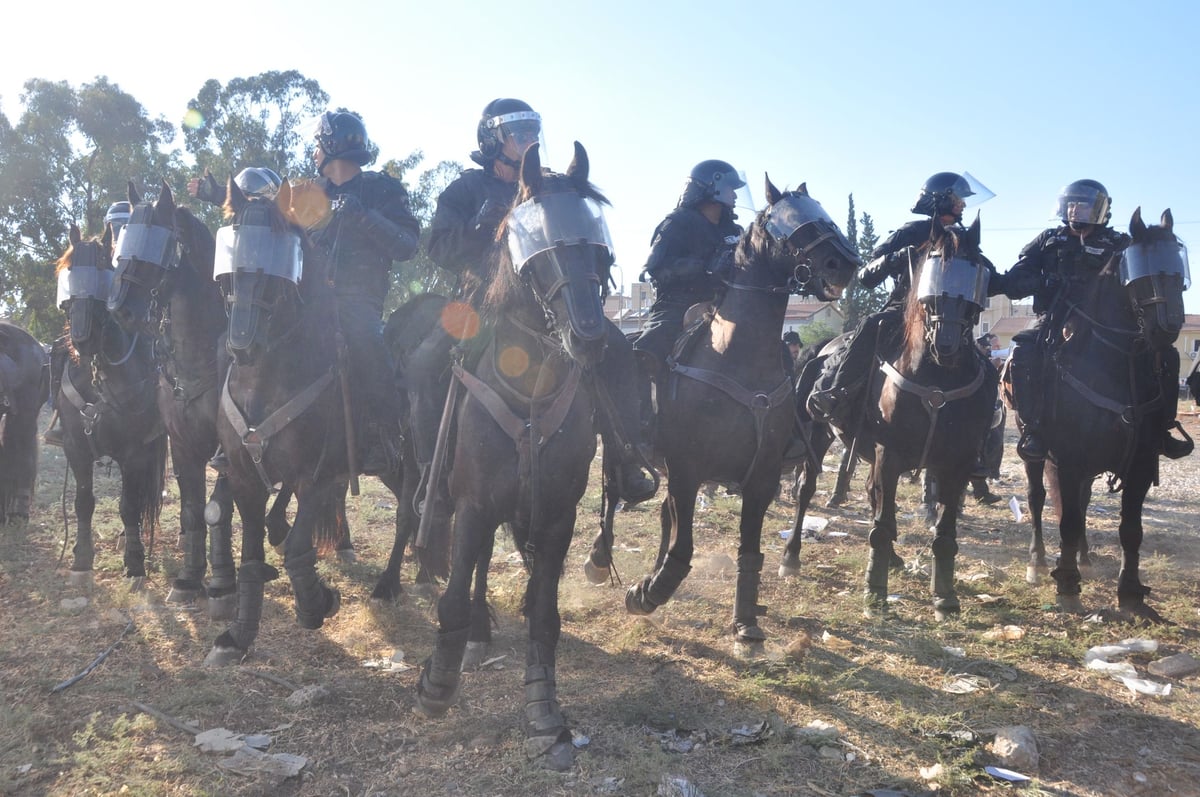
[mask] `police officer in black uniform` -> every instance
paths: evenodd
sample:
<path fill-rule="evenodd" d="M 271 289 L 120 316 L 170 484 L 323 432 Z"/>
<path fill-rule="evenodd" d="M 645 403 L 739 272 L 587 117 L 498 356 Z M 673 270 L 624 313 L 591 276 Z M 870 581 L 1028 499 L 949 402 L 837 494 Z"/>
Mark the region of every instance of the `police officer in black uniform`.
<path fill-rule="evenodd" d="M 393 263 L 412 259 L 418 246 L 419 223 L 410 210 L 407 191 L 400 181 L 386 173 L 362 170 L 374 160 L 363 121 L 349 112 L 326 112 L 320 117 L 315 134 L 317 146 L 314 155 L 320 177 L 314 182 L 329 200 L 331 212 L 308 229 L 313 243 L 331 258 L 338 322 L 347 345 L 361 453 L 360 470 L 364 473 L 381 473 L 394 466 L 397 454 L 390 446 L 400 419 L 401 407 L 391 357 L 383 339 L 382 317 Z"/>
<path fill-rule="evenodd" d="M 915 220 L 896 230 L 872 252 L 872 259 L 857 276 L 864 288 L 873 289 L 890 276 L 893 280 L 893 289 L 884 308 L 864 319 L 851 338 L 848 347 L 830 360 L 816 390 L 808 397 L 808 408 L 814 417 L 843 427 L 849 422 L 851 409 L 856 406 L 860 390 L 866 383 L 876 352 L 886 350 L 897 343 L 903 323 L 904 304 L 911 289 L 911 267 L 916 264 L 914 251 L 930 241 L 933 223 L 946 228 L 961 224 L 967 198 L 977 195 L 966 178 L 954 172 L 938 172 L 925 181 L 911 212 L 929 217 L 933 221 Z M 999 291 L 993 282 L 989 282 L 989 296 Z M 984 263 L 994 276 L 994 266 L 984 258 Z"/>
<path fill-rule="evenodd" d="M 721 287 L 721 275 L 743 230 L 735 221 L 736 190 L 746 185 L 730 164 L 720 160 L 705 160 L 692 169 L 676 206 L 655 229 L 644 273 L 654 285 L 656 298 L 650 310 L 647 327 L 634 343 L 635 351 L 646 354 L 638 358 L 644 374 L 657 377 L 682 330 L 686 311 L 694 304 L 714 300 Z"/>
<path fill-rule="evenodd" d="M 1044 231 L 1022 249 L 1017 262 L 1002 278 L 1004 293 L 1011 298 L 1018 299 L 1033 296 L 1038 319 L 1033 327 L 1014 336 L 1010 358 L 1014 395 L 1023 432 L 1017 447 L 1018 454 L 1027 461 L 1039 461 L 1046 456 L 1045 442 L 1041 432 L 1046 348 L 1051 338 L 1056 338 L 1067 301 L 1080 301 L 1092 280 L 1114 256 L 1130 245 L 1130 237 L 1107 226 L 1111 213 L 1111 199 L 1105 187 L 1095 180 L 1085 179 L 1070 183 L 1060 190 L 1056 213 L 1064 224 Z M 1192 451 L 1192 442 L 1176 440 L 1169 433 L 1175 424 L 1178 389 L 1179 360 L 1177 351 L 1169 344 L 1160 352 L 1163 367 L 1160 376 L 1165 401 L 1164 414 L 1167 420 L 1161 444 L 1163 453 L 1172 459 L 1184 456 Z"/>
<path fill-rule="evenodd" d="M 540 116 L 524 101 L 499 97 L 486 105 L 476 128 L 478 149 L 469 156 L 480 168 L 466 170 L 440 193 L 431 227 L 428 250 L 435 264 L 459 275 L 458 298 L 478 307 L 490 281 L 497 230 L 515 200 L 522 156 L 538 140 L 541 130 Z M 649 499 L 654 493 L 654 482 L 643 474 L 637 458 L 638 418 L 635 369 L 629 344 L 611 322 L 605 355 L 597 369 L 602 381 L 607 385 L 621 419 L 624 434 L 614 435 L 611 429 L 604 430 L 604 440 L 620 457 L 619 488 L 627 504 Z M 439 325 L 410 358 L 405 376 L 409 390 L 414 448 L 424 477 L 432 460 L 447 387 L 451 350 L 458 339 Z"/>

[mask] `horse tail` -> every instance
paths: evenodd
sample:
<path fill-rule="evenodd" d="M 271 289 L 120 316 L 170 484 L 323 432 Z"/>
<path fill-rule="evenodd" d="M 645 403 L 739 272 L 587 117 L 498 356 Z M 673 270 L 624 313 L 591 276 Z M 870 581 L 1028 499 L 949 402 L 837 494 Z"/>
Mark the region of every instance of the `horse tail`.
<path fill-rule="evenodd" d="M 333 491 L 328 491 L 317 512 L 313 532 L 313 541 L 314 545 L 322 555 L 334 551 L 344 538 L 347 530 L 343 513 L 339 511 L 339 500 Z"/>
<path fill-rule="evenodd" d="M 141 526 L 148 534 L 148 546 L 153 544 L 155 533 L 159 525 L 166 479 L 166 466 L 168 447 L 168 435 L 163 433 L 150 443 L 148 455 L 149 459 L 148 478 L 143 482 L 134 485 L 131 491 L 131 500 L 137 500 L 142 507 L 140 519 Z M 123 483 L 126 477 L 122 474 Z"/>

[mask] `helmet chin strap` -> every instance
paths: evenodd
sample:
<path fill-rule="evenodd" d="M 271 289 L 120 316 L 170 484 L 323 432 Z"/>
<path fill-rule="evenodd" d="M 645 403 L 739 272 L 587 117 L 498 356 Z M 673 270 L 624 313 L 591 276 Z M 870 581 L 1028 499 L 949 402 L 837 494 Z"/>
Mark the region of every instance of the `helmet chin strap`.
<path fill-rule="evenodd" d="M 519 170 L 521 165 L 521 163 L 508 157 L 501 151 L 493 160 L 498 161 L 511 168 Z"/>

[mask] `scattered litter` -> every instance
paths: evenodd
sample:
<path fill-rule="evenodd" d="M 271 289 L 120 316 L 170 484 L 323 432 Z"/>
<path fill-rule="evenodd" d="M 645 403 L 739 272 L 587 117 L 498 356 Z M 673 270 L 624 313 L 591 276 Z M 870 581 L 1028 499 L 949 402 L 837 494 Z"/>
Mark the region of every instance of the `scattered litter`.
<path fill-rule="evenodd" d="M 771 738 L 774 734 L 773 730 L 768 722 L 765 720 L 752 726 L 744 726 L 731 729 L 731 743 L 736 746 L 759 743 Z"/>
<path fill-rule="evenodd" d="M 1141 694 L 1164 697 L 1169 696 L 1171 692 L 1171 684 L 1164 684 L 1155 682 L 1140 678 L 1124 676 L 1119 676 L 1118 679 L 1135 694 Z"/>
<path fill-rule="evenodd" d="M 1137 677 L 1137 672 L 1133 664 L 1126 662 L 1109 662 L 1103 659 L 1094 659 L 1086 663 L 1087 669 L 1101 672 L 1109 675 L 1115 678 L 1123 677 Z"/>
<path fill-rule="evenodd" d="M 1005 598 L 984 593 L 976 594 L 976 600 L 982 605 L 989 606 L 1000 605 L 1005 602 Z"/>
<path fill-rule="evenodd" d="M 962 577 L 960 580 L 968 583 L 987 579 L 991 577 L 991 574 L 987 572 L 975 572 Z"/>
<path fill-rule="evenodd" d="M 982 689 L 993 689 L 992 681 L 983 676 L 961 673 L 952 676 L 952 680 L 944 681 L 941 687 L 942 691 L 953 694 L 967 694 Z"/>
<path fill-rule="evenodd" d="M 1143 653 L 1155 653 L 1158 649 L 1158 641 L 1141 638 L 1129 638 L 1121 641 L 1120 645 L 1132 652 Z"/>
<path fill-rule="evenodd" d="M 228 758 L 218 762 L 218 766 L 234 773 L 245 775 L 266 775 L 282 780 L 298 775 L 308 762 L 304 756 L 283 753 L 267 754 L 244 745 Z"/>
<path fill-rule="evenodd" d="M 31 770 L 33 765 L 31 763 L 27 764 L 24 764 L 16 767 L 17 773 L 21 775 L 28 774 Z"/>
<path fill-rule="evenodd" d="M 488 659 L 480 663 L 479 668 L 481 670 L 490 667 L 497 670 L 505 669 L 502 663 L 507 657 L 506 655 L 499 655 Z"/>
<path fill-rule="evenodd" d="M 405 654 L 403 650 L 396 649 L 390 658 L 370 659 L 361 661 L 361 666 L 366 668 L 375 669 L 385 672 L 398 672 L 410 670 L 414 668 L 405 661 Z"/>
<path fill-rule="evenodd" d="M 1023 515 L 1020 503 L 1016 496 L 1011 496 L 1008 505 L 1016 523 L 1021 523 L 1023 519 Z"/>
<path fill-rule="evenodd" d="M 572 744 L 577 749 L 581 749 L 588 746 L 590 743 L 590 737 L 576 730 L 571 730 L 572 738 Z"/>
<path fill-rule="evenodd" d="M 849 536 L 849 532 L 839 531 L 831 531 L 826 533 L 826 537 L 833 538 L 844 538 Z"/>
<path fill-rule="evenodd" d="M 942 650 L 949 655 L 958 658 L 964 658 L 966 654 L 964 649 L 960 647 L 944 646 L 943 645 Z"/>
<path fill-rule="evenodd" d="M 1008 625 L 1000 626 L 998 625 L 982 634 L 982 639 L 989 641 L 1013 641 L 1022 639 L 1025 635 L 1025 631 L 1022 627 L 1015 625 Z"/>
<path fill-rule="evenodd" d="M 994 766 L 985 766 L 984 771 L 988 774 L 995 778 L 1015 783 L 1022 783 L 1030 781 L 1030 777 L 1014 771 L 1000 767 Z"/>
<path fill-rule="evenodd" d="M 886 599 L 888 603 L 897 603 L 907 599 L 903 594 L 889 594 Z"/>
<path fill-rule="evenodd" d="M 234 752 L 243 746 L 243 738 L 241 734 L 237 734 L 224 728 L 215 728 L 196 734 L 194 744 L 203 752 L 214 752 L 221 753 Z"/>
<path fill-rule="evenodd" d="M 1102 645 L 1092 647 L 1085 653 L 1084 660 L 1085 664 L 1095 660 L 1108 660 L 1116 658 L 1122 658 L 1128 655 L 1132 651 L 1123 645 Z"/>
<path fill-rule="evenodd" d="M 919 774 L 922 779 L 928 781 L 935 780 L 943 775 L 944 769 L 941 763 L 935 763 L 934 765 L 927 767 L 919 767 Z"/>
<path fill-rule="evenodd" d="M 836 726 L 821 720 L 813 720 L 805 726 L 794 729 L 794 738 L 800 743 L 819 747 L 823 745 L 835 742 L 840 738 L 840 733 Z"/>

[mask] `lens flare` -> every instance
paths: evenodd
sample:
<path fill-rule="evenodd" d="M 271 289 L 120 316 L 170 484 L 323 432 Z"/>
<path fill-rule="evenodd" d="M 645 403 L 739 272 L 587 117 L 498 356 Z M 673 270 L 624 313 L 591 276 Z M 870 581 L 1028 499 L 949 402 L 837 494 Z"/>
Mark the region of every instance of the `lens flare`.
<path fill-rule="evenodd" d="M 191 108 L 185 114 L 182 121 L 183 127 L 194 130 L 203 128 L 205 124 L 205 120 L 202 114 L 197 109 Z"/>
<path fill-rule="evenodd" d="M 497 359 L 497 366 L 502 374 L 511 379 L 523 376 L 528 370 L 530 363 L 530 358 L 528 352 L 518 346 L 510 346 L 501 351 Z"/>
<path fill-rule="evenodd" d="M 463 302 L 449 302 L 443 310 L 441 316 L 441 323 L 446 333 L 459 340 L 465 340 L 473 338 L 479 333 L 480 323 L 478 314 L 472 306 Z"/>

